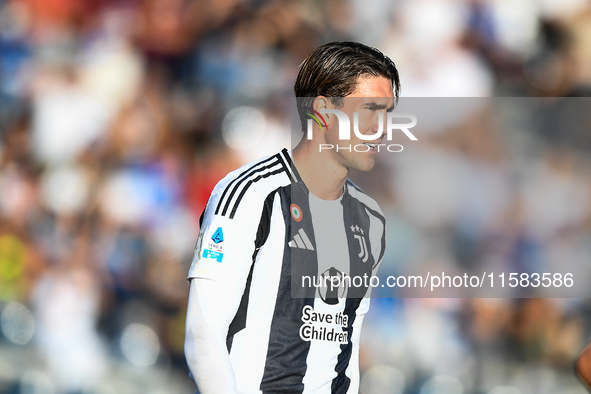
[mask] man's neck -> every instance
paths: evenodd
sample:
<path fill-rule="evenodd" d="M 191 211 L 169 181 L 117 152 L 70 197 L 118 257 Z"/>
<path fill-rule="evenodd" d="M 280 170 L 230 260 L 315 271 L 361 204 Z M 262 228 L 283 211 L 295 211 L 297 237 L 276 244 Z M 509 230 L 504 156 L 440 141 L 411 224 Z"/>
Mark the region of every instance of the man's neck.
<path fill-rule="evenodd" d="M 318 152 L 318 145 L 310 144 L 305 138 L 293 151 L 293 159 L 298 172 L 309 191 L 319 198 L 326 200 L 337 200 L 343 193 L 344 188 L 348 175 L 348 169 L 339 164 L 329 152 Z"/>

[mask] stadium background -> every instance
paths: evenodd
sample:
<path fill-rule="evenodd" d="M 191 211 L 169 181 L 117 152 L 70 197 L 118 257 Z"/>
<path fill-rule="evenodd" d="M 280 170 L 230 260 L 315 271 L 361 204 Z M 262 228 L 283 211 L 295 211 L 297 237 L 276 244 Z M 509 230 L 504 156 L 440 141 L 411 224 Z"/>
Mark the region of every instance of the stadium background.
<path fill-rule="evenodd" d="M 138 394 L 193 393 L 183 355 L 184 324 L 188 285 L 185 280 L 198 230 L 197 219 L 214 184 L 228 171 L 289 144 L 288 112 L 299 63 L 318 45 L 333 40 L 356 40 L 379 48 L 396 61 L 402 78 L 402 96 L 427 97 L 517 96 L 528 97 L 587 96 L 591 79 L 591 4 L 585 0 L 329 0 L 325 1 L 199 0 L 0 0 L 0 393 Z M 566 263 L 590 265 L 590 135 L 525 126 L 506 141 L 493 140 L 473 117 L 450 130 L 428 136 L 420 156 L 377 166 L 373 181 L 360 182 L 381 203 L 389 222 L 388 251 L 382 270 L 401 273 L 409 265 L 427 261 L 457 268 L 495 258 L 510 270 L 525 267 L 533 271 Z M 365 325 L 361 355 L 362 393 L 483 394 L 585 393 L 573 374 L 573 358 L 591 338 L 589 299 L 384 299 L 375 299 Z"/>

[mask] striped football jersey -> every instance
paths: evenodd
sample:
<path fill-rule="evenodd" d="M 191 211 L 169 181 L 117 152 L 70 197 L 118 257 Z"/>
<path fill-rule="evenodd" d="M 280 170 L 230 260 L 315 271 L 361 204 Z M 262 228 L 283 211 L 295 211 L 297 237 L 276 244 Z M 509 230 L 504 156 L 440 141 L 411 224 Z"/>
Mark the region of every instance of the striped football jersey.
<path fill-rule="evenodd" d="M 219 327 L 227 330 L 227 346 L 239 393 L 327 393 L 357 393 L 359 386 L 358 358 L 360 331 L 364 316 L 369 307 L 368 286 L 349 286 L 344 278 L 369 277 L 374 274 L 385 252 L 385 219 L 377 203 L 348 180 L 341 197 L 333 201 L 322 200 L 310 193 L 300 177 L 287 149 L 277 154 L 257 161 L 232 172 L 219 182 L 212 193 L 202 217 L 200 233 L 188 278 L 215 281 L 218 290 L 215 298 L 199 301 L 221 306 L 219 310 L 207 318 L 220 319 Z M 337 286 L 330 286 L 332 278 L 342 279 Z"/>

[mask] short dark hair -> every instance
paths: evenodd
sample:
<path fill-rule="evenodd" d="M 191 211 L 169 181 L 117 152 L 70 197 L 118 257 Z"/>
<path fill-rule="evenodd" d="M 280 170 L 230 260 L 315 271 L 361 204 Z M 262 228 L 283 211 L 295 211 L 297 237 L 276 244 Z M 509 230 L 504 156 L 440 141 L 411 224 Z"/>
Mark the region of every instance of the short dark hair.
<path fill-rule="evenodd" d="M 377 49 L 357 42 L 333 42 L 322 45 L 306 58 L 301 65 L 294 87 L 298 112 L 303 130 L 305 129 L 308 116 L 305 112 L 304 107 L 311 107 L 315 97 L 324 96 L 328 98 L 338 107 L 342 106 L 342 98 L 354 92 L 356 88 L 359 77 L 366 76 L 385 77 L 392 82 L 396 105 L 400 91 L 400 83 L 398 71 L 393 61 Z"/>

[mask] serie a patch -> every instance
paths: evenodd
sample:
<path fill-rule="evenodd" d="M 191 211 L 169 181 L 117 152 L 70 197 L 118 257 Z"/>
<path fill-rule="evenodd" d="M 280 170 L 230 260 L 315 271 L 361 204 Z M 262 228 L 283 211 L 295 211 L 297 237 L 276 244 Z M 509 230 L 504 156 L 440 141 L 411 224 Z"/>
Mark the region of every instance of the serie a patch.
<path fill-rule="evenodd" d="M 214 260 L 220 263 L 223 261 L 223 248 L 222 244 L 224 241 L 223 231 L 222 227 L 218 227 L 211 237 L 210 236 L 211 241 L 208 241 L 203 248 L 201 257 L 204 259 L 209 259 Z"/>

